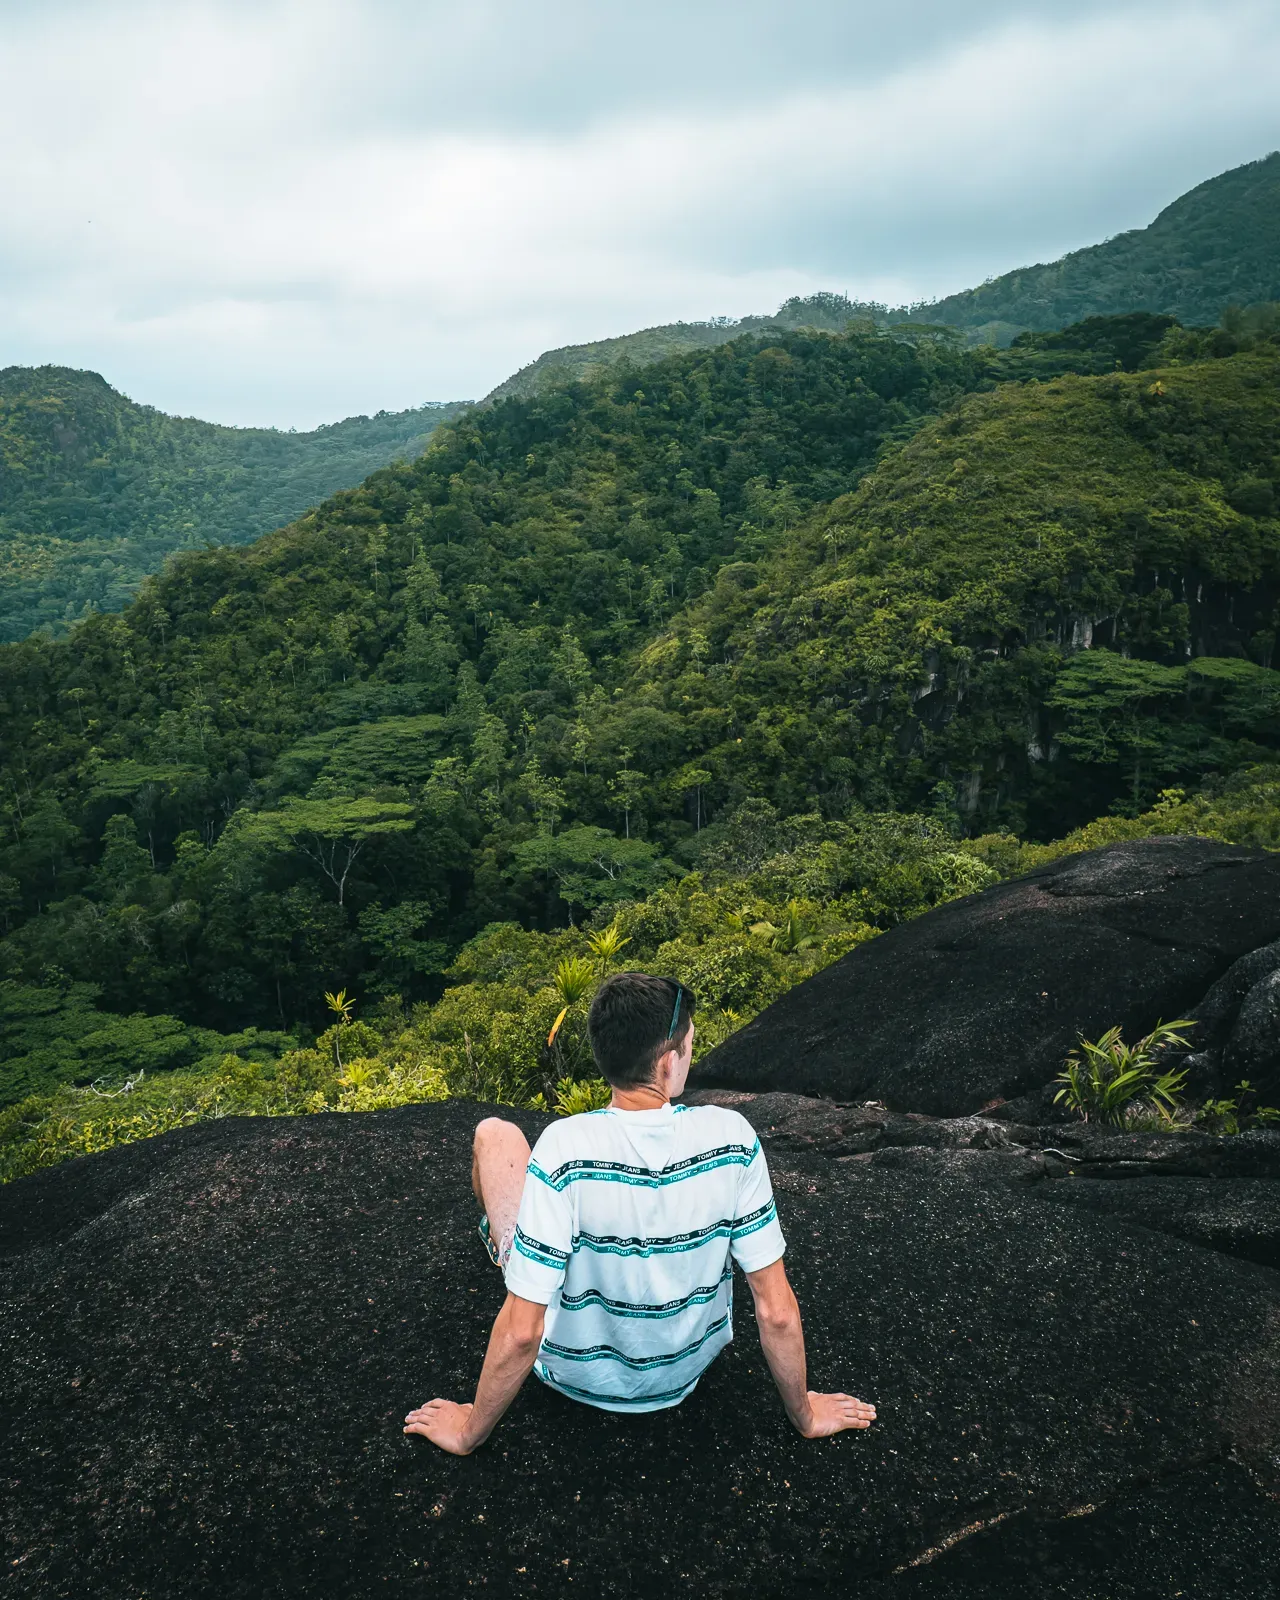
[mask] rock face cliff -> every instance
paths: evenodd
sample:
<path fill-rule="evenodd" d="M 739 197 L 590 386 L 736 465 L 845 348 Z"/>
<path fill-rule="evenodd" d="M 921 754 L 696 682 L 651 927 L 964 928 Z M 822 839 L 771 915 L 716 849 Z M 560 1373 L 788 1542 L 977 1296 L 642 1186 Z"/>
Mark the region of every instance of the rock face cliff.
<path fill-rule="evenodd" d="M 1005 1102 L 1004 1114 L 1043 1115 L 1049 1103 L 1044 1091 L 1081 1033 L 1093 1039 L 1117 1023 L 1131 1040 L 1162 1020 L 1203 1014 L 1193 1066 L 1202 1089 L 1228 1087 L 1247 1076 L 1267 1095 L 1280 1096 L 1280 945 L 1280 855 L 1188 837 L 1163 837 L 1116 845 L 1061 860 L 905 924 L 858 948 L 787 994 L 708 1056 L 699 1070 L 703 1084 L 752 1091 L 784 1090 L 846 1101 L 881 1099 L 898 1111 L 957 1117 Z"/>
<path fill-rule="evenodd" d="M 23 1596 L 107 1600 L 414 1595 L 964 1596 L 1263 1597 L 1280 1583 L 1280 1136 L 1126 1138 L 965 1118 L 941 1121 L 778 1094 L 733 1097 L 765 1137 L 809 1340 L 811 1382 L 873 1399 L 880 1419 L 869 1433 L 806 1443 L 786 1424 L 740 1296 L 736 1340 L 678 1410 L 622 1419 L 575 1406 L 531 1381 L 487 1447 L 460 1461 L 400 1432 L 405 1411 L 435 1394 L 469 1398 L 502 1289 L 475 1234 L 468 1138 L 483 1108 L 459 1102 L 362 1115 L 221 1121 L 67 1164 L 0 1190 L 2 1570 Z"/>

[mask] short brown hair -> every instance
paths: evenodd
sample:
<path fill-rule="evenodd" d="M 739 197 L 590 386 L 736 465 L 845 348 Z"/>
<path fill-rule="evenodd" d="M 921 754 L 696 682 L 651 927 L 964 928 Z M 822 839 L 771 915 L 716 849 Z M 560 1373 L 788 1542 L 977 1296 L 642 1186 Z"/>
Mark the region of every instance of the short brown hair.
<path fill-rule="evenodd" d="M 658 1057 L 667 1049 L 680 1047 L 691 1025 L 696 1001 L 692 991 L 676 980 L 635 972 L 611 974 L 600 986 L 589 1010 L 588 1029 L 595 1061 L 604 1078 L 615 1088 L 627 1089 L 652 1082 Z"/>

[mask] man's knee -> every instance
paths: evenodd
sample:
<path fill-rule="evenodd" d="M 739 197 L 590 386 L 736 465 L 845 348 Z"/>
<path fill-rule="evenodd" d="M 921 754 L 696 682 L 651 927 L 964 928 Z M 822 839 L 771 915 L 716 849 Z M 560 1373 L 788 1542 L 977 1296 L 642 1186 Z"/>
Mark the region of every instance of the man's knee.
<path fill-rule="evenodd" d="M 524 1136 L 515 1124 L 498 1117 L 487 1117 L 476 1126 L 473 1142 L 473 1149 L 477 1155 L 498 1150 L 517 1141 L 523 1141 Z"/>

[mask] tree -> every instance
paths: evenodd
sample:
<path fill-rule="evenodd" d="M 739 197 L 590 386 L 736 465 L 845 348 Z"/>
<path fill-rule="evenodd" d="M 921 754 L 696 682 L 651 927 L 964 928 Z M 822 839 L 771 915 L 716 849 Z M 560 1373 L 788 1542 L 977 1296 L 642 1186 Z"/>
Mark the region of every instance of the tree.
<path fill-rule="evenodd" d="M 436 901 L 410 898 L 388 908 L 375 904 L 361 912 L 358 921 L 361 936 L 374 952 L 376 976 L 370 985 L 378 993 L 405 993 L 424 976 L 442 973 L 448 965 L 448 947 L 444 939 L 420 937 L 443 907 Z"/>
<path fill-rule="evenodd" d="M 692 792 L 695 798 L 695 831 L 701 833 L 703 821 L 703 787 L 712 781 L 713 775 L 710 771 L 694 763 L 690 763 L 677 772 L 671 781 L 672 790 L 678 795 L 685 796 Z"/>
<path fill-rule="evenodd" d="M 1111 651 L 1094 650 L 1072 659 L 1045 700 L 1050 709 L 1060 711 L 1066 719 L 1058 737 L 1063 745 L 1087 763 L 1109 764 L 1125 758 L 1129 761 L 1134 805 L 1140 805 L 1144 758 L 1157 754 L 1164 744 L 1167 730 L 1156 709 L 1183 694 L 1187 670 L 1123 657 Z"/>
<path fill-rule="evenodd" d="M 345 889 L 350 870 L 371 838 L 412 831 L 415 824 L 411 804 L 368 797 L 353 798 L 287 799 L 278 810 L 246 814 L 238 836 L 273 848 L 292 849 L 314 863 L 335 888 L 339 907 L 344 904 Z"/>
<path fill-rule="evenodd" d="M 428 692 L 431 705 L 442 708 L 446 705 L 454 683 L 460 656 L 449 619 L 442 613 L 436 612 L 425 624 L 412 617 L 407 623 L 404 650 L 404 670 L 406 678 L 422 685 Z"/>
<path fill-rule="evenodd" d="M 630 767 L 629 763 L 633 752 L 625 747 L 621 752 L 623 765 L 616 777 L 608 786 L 618 808 L 624 814 L 624 837 L 629 839 L 632 812 L 636 810 L 646 786 L 644 774 Z"/>
<path fill-rule="evenodd" d="M 593 674 L 590 661 L 582 649 L 570 625 L 566 622 L 560 630 L 558 642 L 552 650 L 550 658 L 552 686 L 562 691 L 571 702 L 575 702 L 590 686 Z"/>
<path fill-rule="evenodd" d="M 543 772 L 539 756 L 533 755 L 529 759 L 520 779 L 520 786 L 532 810 L 539 833 L 553 833 L 567 802 L 563 784 Z"/>
<path fill-rule="evenodd" d="M 94 887 L 103 900 L 123 905 L 143 899 L 153 874 L 151 853 L 138 845 L 136 828 L 131 818 L 117 813 L 108 820 L 103 837 L 103 856 L 93 875 Z"/>
<path fill-rule="evenodd" d="M 641 899 L 679 871 L 650 845 L 638 840 L 620 839 L 605 829 L 580 824 L 557 835 L 541 834 L 516 846 L 512 855 L 519 872 L 545 874 L 555 882 L 560 896 L 573 913 L 573 907 L 588 909 L 625 900 Z"/>
<path fill-rule="evenodd" d="M 1257 738 L 1261 735 L 1273 740 L 1280 727 L 1280 673 L 1240 658 L 1201 658 L 1187 665 L 1187 684 L 1193 700 L 1221 734 Z"/>
<path fill-rule="evenodd" d="M 82 841 L 79 831 L 69 820 L 57 800 L 46 793 L 38 798 L 33 808 L 18 816 L 16 822 L 17 842 L 4 852 L 5 862 L 38 905 L 46 903 L 69 891 L 74 875 L 72 851 Z"/>

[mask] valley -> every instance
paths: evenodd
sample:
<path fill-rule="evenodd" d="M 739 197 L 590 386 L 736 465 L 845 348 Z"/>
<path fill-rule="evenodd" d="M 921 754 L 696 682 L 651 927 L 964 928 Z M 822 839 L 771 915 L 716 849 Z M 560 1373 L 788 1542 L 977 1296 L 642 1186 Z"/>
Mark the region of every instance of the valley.
<path fill-rule="evenodd" d="M 360 1109 L 458 1094 L 571 1108 L 593 1095 L 584 1008 L 609 959 L 680 975 L 704 1000 L 699 1050 L 710 1051 L 790 988 L 889 928 L 1066 852 L 1176 831 L 1269 848 L 1279 844 L 1280 316 L 1263 303 L 1195 328 L 1165 310 L 1127 309 L 993 344 L 828 297 L 785 305 L 778 319 L 496 395 L 485 404 L 351 420 L 315 435 L 243 435 L 132 408 L 93 376 L 46 370 L 39 404 L 9 372 L 7 506 L 56 508 L 70 547 L 105 549 L 133 514 L 204 519 L 210 533 L 90 612 L 62 639 L 49 627 L 0 648 L 0 1146 L 6 1175 L 224 1111 Z M 1195 190 L 1179 215 L 1202 217 L 1215 195 L 1234 218 L 1275 171 L 1274 157 Z M 377 469 L 323 500 L 316 473 Z M 288 523 L 289 494 L 318 502 Z M 286 523 L 255 540 L 251 515 Z"/>

